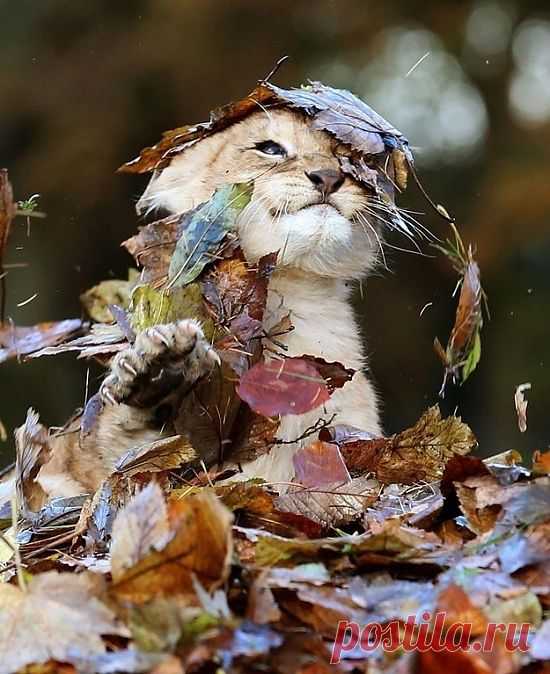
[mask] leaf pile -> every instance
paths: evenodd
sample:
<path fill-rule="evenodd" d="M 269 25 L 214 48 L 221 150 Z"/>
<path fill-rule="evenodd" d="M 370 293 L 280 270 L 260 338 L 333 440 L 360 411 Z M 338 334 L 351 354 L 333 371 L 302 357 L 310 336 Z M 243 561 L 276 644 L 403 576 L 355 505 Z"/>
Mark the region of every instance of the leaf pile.
<path fill-rule="evenodd" d="M 403 476 L 407 473 L 406 452 L 424 452 L 428 437 L 449 448 L 439 454 L 443 479 L 385 486 L 373 476 L 357 476 L 360 440 L 343 441 L 358 434 L 341 426 L 322 433 L 330 442 L 317 440 L 297 460 L 298 474 L 308 478 L 280 497 L 260 482 L 172 485 L 167 471 L 143 463 L 139 473 L 113 475 L 92 497 L 52 501 L 31 521 L 21 519 L 17 532 L 4 530 L 3 581 L 0 585 L 0 674 L 31 671 L 44 672 L 199 672 L 208 671 L 300 673 L 365 671 L 419 674 L 463 668 L 470 672 L 543 672 L 543 661 L 549 658 L 544 613 L 550 605 L 550 482 L 547 475 L 538 476 L 548 457 L 540 454 L 532 471 L 515 464 L 511 453 L 483 461 L 463 455 L 474 439 L 469 429 L 456 418 L 442 419 L 434 407 L 414 427 L 387 440 L 386 451 L 401 457 Z M 446 614 L 445 630 L 455 623 L 472 623 L 469 640 L 457 650 L 430 648 L 421 653 L 365 648 L 334 647 L 339 621 L 395 626 L 398 643 L 409 637 L 398 629 L 413 620 L 430 634 L 435 624 L 425 617 L 440 611 Z M 480 650 L 489 623 L 529 625 L 530 635 L 525 651 L 511 650 L 502 630 L 489 651 Z M 20 472 L 21 488 L 28 491 L 33 466 Z M 334 651 L 341 655 L 341 663 L 330 664 Z M 56 538 L 43 538 L 46 529 L 59 533 Z M 35 428 L 38 453 L 41 433 Z M 371 460 L 367 444 L 363 452 Z"/>

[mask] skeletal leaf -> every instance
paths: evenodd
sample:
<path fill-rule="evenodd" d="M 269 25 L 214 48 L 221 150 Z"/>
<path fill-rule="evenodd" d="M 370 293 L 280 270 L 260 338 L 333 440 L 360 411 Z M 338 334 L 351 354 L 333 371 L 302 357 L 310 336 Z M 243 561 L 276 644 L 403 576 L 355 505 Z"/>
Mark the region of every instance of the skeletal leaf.
<path fill-rule="evenodd" d="M 253 191 L 253 183 L 234 184 L 218 188 L 210 200 L 185 214 L 181 224 L 182 232 L 171 259 L 168 274 L 167 288 L 183 287 L 194 281 L 199 275 L 206 265 L 210 262 L 228 233 L 235 227 L 235 221 L 241 212 L 249 202 Z"/>

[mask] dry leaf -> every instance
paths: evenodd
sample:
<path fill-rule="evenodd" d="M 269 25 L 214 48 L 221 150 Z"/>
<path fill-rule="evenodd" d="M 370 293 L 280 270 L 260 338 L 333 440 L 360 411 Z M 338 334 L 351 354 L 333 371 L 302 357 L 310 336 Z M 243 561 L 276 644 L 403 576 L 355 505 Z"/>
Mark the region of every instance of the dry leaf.
<path fill-rule="evenodd" d="M 237 391 L 240 398 L 246 402 L 256 412 L 268 417 L 277 415 L 290 414 L 302 414 L 318 407 L 329 400 L 329 392 L 324 380 L 314 366 L 301 359 L 295 358 L 287 358 L 283 360 L 271 360 L 258 363 L 242 375 Z"/>
<path fill-rule="evenodd" d="M 28 358 L 35 358 L 44 356 L 56 355 L 72 351 L 78 352 L 78 358 L 84 358 L 100 356 L 109 356 L 127 347 L 128 343 L 126 333 L 116 324 L 110 324 L 94 323 L 91 328 L 89 333 L 62 343 L 57 346 L 47 346 L 37 351 L 30 354 Z"/>
<path fill-rule="evenodd" d="M 428 409 L 413 427 L 387 438 L 343 443 L 340 448 L 346 464 L 350 470 L 359 472 L 372 471 L 381 482 L 390 483 L 410 484 L 421 481 L 431 481 L 441 478 L 445 465 L 453 456 L 467 454 L 478 444 L 470 428 L 458 417 L 452 416 L 442 419 L 438 405 Z"/>
<path fill-rule="evenodd" d="M 528 402 L 525 398 L 524 391 L 531 389 L 531 383 L 524 383 L 516 387 L 514 398 L 515 405 L 518 421 L 518 428 L 523 434 L 527 429 L 527 408 Z"/>
<path fill-rule="evenodd" d="M 79 319 L 69 319 L 61 321 L 40 323 L 34 326 L 24 327 L 8 324 L 0 325 L 0 363 L 14 357 L 19 358 L 39 351 L 47 347 L 52 347 L 74 336 L 85 328 L 85 324 Z"/>
<path fill-rule="evenodd" d="M 111 563 L 112 573 L 114 578 L 122 576 L 125 570 L 130 569 L 137 564 L 152 550 L 162 550 L 172 537 L 168 520 L 168 513 L 164 496 L 159 486 L 155 483 L 150 483 L 122 510 L 118 514 L 113 524 L 111 552 Z"/>
<path fill-rule="evenodd" d="M 80 296 L 81 303 L 90 317 L 96 322 L 105 323 L 110 323 L 116 318 L 111 310 L 110 305 L 117 305 L 123 309 L 127 309 L 130 303 L 131 292 L 139 277 L 139 272 L 134 269 L 128 269 L 128 280 L 114 279 L 104 281 L 88 290 Z"/>
<path fill-rule="evenodd" d="M 445 367 L 445 374 L 440 393 L 443 397 L 448 375 L 461 384 L 465 381 L 478 365 L 481 354 L 481 340 L 480 335 L 483 324 L 482 302 L 487 299 L 481 284 L 479 267 L 473 256 L 473 252 L 470 246 L 467 251 L 456 228 L 451 222 L 455 242 L 447 240 L 445 246 L 433 245 L 439 250 L 450 260 L 454 268 L 460 276 L 459 282 L 461 290 L 455 316 L 455 320 L 446 349 L 442 347 L 438 339 L 434 340 L 434 347 Z"/>
<path fill-rule="evenodd" d="M 46 662 L 50 659 L 74 664 L 79 657 L 84 658 L 105 652 L 106 648 L 101 635 L 112 635 L 129 636 L 128 630 L 117 622 L 113 613 L 98 598 L 102 585 L 98 577 L 86 574 L 60 573 L 50 571 L 31 578 L 25 592 L 13 585 L 0 584 L 0 674 L 10 674 L 27 665 Z"/>
<path fill-rule="evenodd" d="M 293 460 L 295 471 L 295 480 L 303 486 L 312 488 L 338 484 L 344 484 L 352 481 L 339 449 L 336 445 L 320 441 L 316 441 L 308 446 L 300 449 L 294 454 Z"/>
<path fill-rule="evenodd" d="M 276 502 L 277 508 L 281 511 L 306 516 L 324 527 L 335 526 L 342 526 L 360 518 L 364 513 L 367 507 L 375 502 L 379 489 L 379 483 L 361 476 L 343 484 L 341 482 L 329 484 L 315 488 L 290 490 L 285 494 L 279 497 Z"/>
<path fill-rule="evenodd" d="M 157 472 L 174 469 L 186 464 L 194 462 L 198 457 L 197 453 L 185 438 L 181 435 L 177 435 L 150 442 L 130 450 L 119 459 L 115 465 L 116 472 L 130 477 L 138 473 Z"/>
<path fill-rule="evenodd" d="M 51 452 L 48 429 L 39 422 L 39 415 L 32 408 L 28 410 L 24 425 L 16 429 L 15 435 L 16 445 L 16 486 L 18 495 L 19 505 L 25 515 L 40 510 L 46 499 L 46 495 L 42 488 L 35 480 L 42 466 L 49 460 Z"/>
<path fill-rule="evenodd" d="M 113 566 L 121 571 L 113 573 L 112 591 L 117 598 L 142 603 L 159 596 L 180 595 L 194 597 L 193 576 L 208 592 L 220 586 L 227 576 L 232 549 L 231 527 L 232 515 L 211 492 L 203 492 L 197 495 L 186 497 L 170 504 L 168 517 L 171 537 L 168 543 L 160 550 L 153 550 L 130 568 L 126 568 L 126 558 L 113 560 Z M 113 535 L 113 548 L 119 546 L 117 539 Z"/>
<path fill-rule="evenodd" d="M 189 144 L 223 129 L 256 111 L 258 107 L 283 106 L 299 109 L 311 118 L 313 128 L 325 130 L 355 151 L 342 165 L 342 170 L 374 189 L 379 187 L 373 176 L 373 169 L 377 169 L 379 181 L 387 192 L 394 193 L 390 181 L 395 179 L 402 189 L 406 179 L 406 164 L 413 160 L 407 141 L 402 134 L 362 101 L 347 91 L 328 87 L 315 81 L 301 88 L 283 89 L 264 81 L 245 98 L 212 111 L 208 122 L 191 126 L 185 126 L 165 133 L 157 145 L 143 150 L 138 158 L 124 165 L 119 170 L 134 173 L 146 172 L 166 166 L 174 156 L 184 151 Z"/>

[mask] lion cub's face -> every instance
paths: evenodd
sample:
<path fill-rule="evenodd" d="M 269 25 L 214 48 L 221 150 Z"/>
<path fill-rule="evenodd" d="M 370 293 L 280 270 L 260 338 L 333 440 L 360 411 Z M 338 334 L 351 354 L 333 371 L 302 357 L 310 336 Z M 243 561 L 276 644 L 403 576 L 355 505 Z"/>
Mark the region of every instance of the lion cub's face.
<path fill-rule="evenodd" d="M 207 200 L 217 188 L 225 184 L 253 180 L 255 185 L 252 199 L 237 223 L 239 237 L 245 254 L 251 261 L 271 252 L 279 251 L 278 265 L 330 277 L 357 278 L 364 274 L 374 262 L 379 245 L 376 221 L 365 212 L 369 197 L 366 190 L 340 171 L 337 155 L 347 151 L 326 132 L 312 129 L 309 120 L 299 113 L 276 109 L 252 114 L 243 121 L 196 143 L 174 158 L 168 167 L 154 175 L 138 204 L 138 211 L 148 211 L 161 207 L 172 213 L 184 212 Z"/>

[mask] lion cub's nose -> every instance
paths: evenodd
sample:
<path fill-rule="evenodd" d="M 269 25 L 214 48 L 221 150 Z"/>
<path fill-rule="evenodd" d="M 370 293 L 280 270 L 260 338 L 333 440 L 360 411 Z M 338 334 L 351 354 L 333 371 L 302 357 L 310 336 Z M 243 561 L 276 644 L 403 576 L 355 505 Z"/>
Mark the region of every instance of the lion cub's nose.
<path fill-rule="evenodd" d="M 340 171 L 332 169 L 322 169 L 309 172 L 305 172 L 307 176 L 314 185 L 316 189 L 322 193 L 325 198 L 329 195 L 337 191 L 341 187 L 344 182 L 344 176 Z"/>

